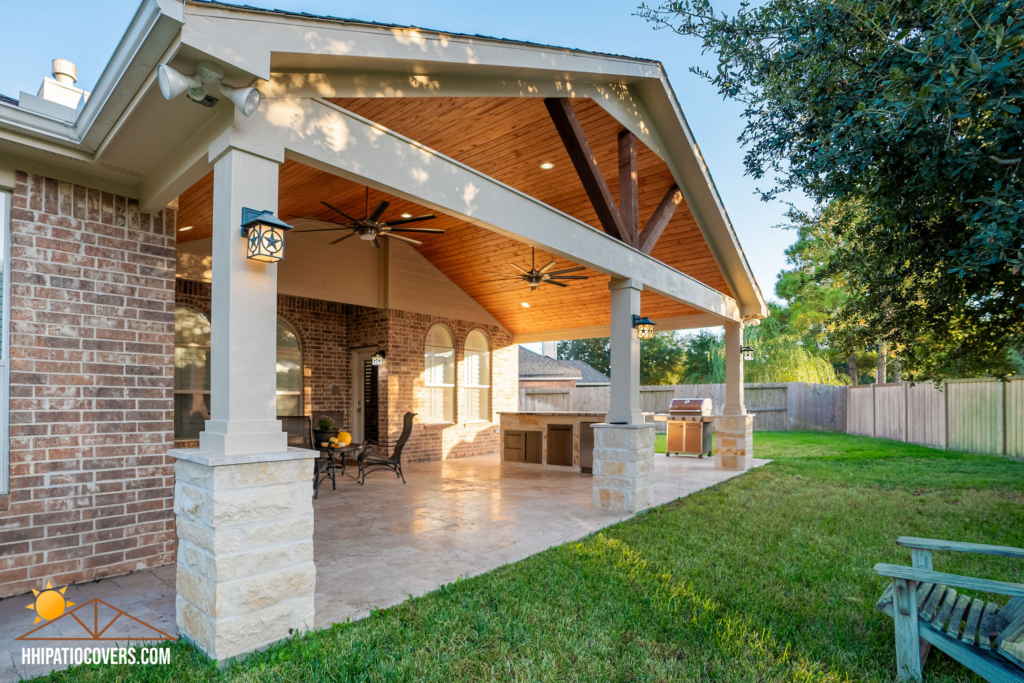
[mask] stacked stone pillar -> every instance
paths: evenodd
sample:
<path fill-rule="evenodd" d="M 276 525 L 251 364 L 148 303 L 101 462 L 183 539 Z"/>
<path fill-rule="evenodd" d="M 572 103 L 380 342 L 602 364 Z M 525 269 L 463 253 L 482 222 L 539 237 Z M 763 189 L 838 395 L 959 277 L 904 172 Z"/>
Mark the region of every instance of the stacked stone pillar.
<path fill-rule="evenodd" d="M 212 658 L 221 662 L 314 628 L 315 566 L 313 560 L 313 514 L 311 488 L 313 461 L 302 451 L 278 454 L 271 462 L 266 454 L 220 459 L 208 459 L 196 451 L 181 450 L 176 463 L 175 508 L 179 540 L 177 578 L 177 618 L 179 631 Z"/>
<path fill-rule="evenodd" d="M 593 476 L 592 505 L 599 508 L 633 513 L 653 506 L 655 429 L 653 425 L 628 425 L 594 424 Z"/>

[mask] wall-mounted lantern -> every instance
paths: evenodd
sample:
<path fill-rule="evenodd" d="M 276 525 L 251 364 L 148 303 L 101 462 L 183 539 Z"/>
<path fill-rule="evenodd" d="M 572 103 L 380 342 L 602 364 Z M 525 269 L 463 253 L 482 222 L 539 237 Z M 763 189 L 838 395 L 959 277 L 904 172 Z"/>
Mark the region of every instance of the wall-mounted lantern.
<path fill-rule="evenodd" d="M 371 358 L 371 362 L 373 366 L 382 366 L 385 359 L 386 354 L 384 350 L 378 350 Z"/>
<path fill-rule="evenodd" d="M 247 258 L 258 261 L 272 263 L 284 260 L 284 233 L 293 228 L 275 217 L 272 212 L 242 208 L 242 224 L 241 235 L 247 239 Z"/>
<path fill-rule="evenodd" d="M 742 346 L 741 349 L 744 361 L 754 361 L 755 357 L 754 348 L 747 346 Z"/>
<path fill-rule="evenodd" d="M 642 317 L 638 315 L 633 315 L 633 326 L 637 331 L 638 339 L 650 339 L 654 338 L 654 332 L 655 324 L 648 317 Z"/>

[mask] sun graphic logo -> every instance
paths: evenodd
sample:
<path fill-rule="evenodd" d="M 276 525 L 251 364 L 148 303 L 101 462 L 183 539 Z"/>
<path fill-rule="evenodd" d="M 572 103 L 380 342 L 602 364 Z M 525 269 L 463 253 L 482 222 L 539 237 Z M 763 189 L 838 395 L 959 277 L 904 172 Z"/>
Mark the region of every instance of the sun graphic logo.
<path fill-rule="evenodd" d="M 34 603 L 26 606 L 26 608 L 34 610 L 36 614 L 35 625 L 44 620 L 51 621 L 62 616 L 67 608 L 76 604 L 68 601 L 64 596 L 67 586 L 57 589 L 53 588 L 50 581 L 47 581 L 46 588 L 42 591 L 32 589 L 36 599 Z"/>

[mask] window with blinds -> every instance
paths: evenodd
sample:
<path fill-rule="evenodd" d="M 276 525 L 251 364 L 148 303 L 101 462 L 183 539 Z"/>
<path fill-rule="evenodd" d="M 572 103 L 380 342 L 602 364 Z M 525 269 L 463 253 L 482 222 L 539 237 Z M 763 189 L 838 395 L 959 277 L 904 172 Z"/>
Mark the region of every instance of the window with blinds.
<path fill-rule="evenodd" d="M 445 327 L 436 324 L 428 333 L 425 344 L 424 399 L 424 422 L 454 422 L 455 366 L 453 337 Z"/>
<path fill-rule="evenodd" d="M 464 394 L 466 406 L 466 421 L 479 421 L 490 422 L 490 357 L 489 344 L 486 336 L 479 330 L 472 330 L 467 337 L 465 349 L 465 375 Z"/>

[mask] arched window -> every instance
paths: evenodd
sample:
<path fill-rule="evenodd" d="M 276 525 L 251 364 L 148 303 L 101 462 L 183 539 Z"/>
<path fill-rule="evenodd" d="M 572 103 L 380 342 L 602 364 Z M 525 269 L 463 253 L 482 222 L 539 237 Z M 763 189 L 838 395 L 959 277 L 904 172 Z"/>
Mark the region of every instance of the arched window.
<path fill-rule="evenodd" d="M 436 324 L 428 333 L 425 346 L 425 379 L 426 403 L 423 419 L 427 422 L 454 422 L 454 401 L 455 371 L 453 338 L 446 328 Z"/>
<path fill-rule="evenodd" d="M 201 312 L 188 306 L 177 305 L 175 312 L 174 438 L 180 440 L 197 440 L 210 414 L 210 320 Z"/>
<path fill-rule="evenodd" d="M 298 335 L 292 326 L 282 318 L 278 318 L 277 327 L 277 345 L 276 364 L 277 382 L 276 386 L 277 402 L 277 416 L 302 416 L 302 354 Z"/>
<path fill-rule="evenodd" d="M 472 330 L 467 337 L 465 345 L 465 396 L 467 412 L 466 421 L 490 421 L 490 365 L 489 344 L 486 336 L 480 330 Z"/>

